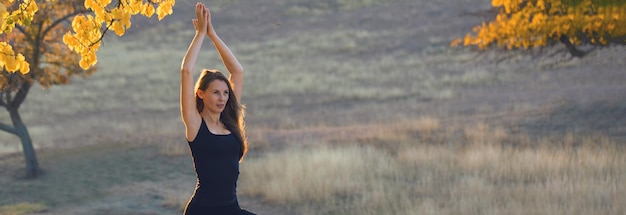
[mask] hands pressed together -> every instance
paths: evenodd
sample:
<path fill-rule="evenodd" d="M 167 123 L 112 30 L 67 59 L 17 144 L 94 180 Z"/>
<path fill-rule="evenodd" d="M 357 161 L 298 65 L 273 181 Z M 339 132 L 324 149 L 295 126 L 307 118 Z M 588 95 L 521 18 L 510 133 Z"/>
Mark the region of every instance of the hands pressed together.
<path fill-rule="evenodd" d="M 196 33 L 206 32 L 206 33 L 209 37 L 214 31 L 211 21 L 211 18 L 209 9 L 202 3 L 198 2 L 196 5 L 196 19 L 192 19 Z"/>

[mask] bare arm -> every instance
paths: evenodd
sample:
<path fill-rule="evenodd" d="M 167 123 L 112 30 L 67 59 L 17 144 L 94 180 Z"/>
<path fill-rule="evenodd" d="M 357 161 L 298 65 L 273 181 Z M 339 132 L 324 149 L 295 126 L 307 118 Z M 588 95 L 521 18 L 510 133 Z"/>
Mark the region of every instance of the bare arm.
<path fill-rule="evenodd" d="M 196 33 L 182 61 L 181 68 L 181 80 L 180 101 L 181 117 L 186 129 L 186 136 L 187 140 L 192 141 L 194 140 L 201 123 L 201 117 L 196 107 L 193 73 L 194 66 L 201 48 L 203 41 L 205 37 L 207 14 L 202 4 L 196 4 L 196 19 L 193 20 L 194 28 L 196 29 Z"/>
<path fill-rule="evenodd" d="M 215 31 L 211 22 L 210 12 L 207 10 L 208 15 L 207 20 L 207 35 L 212 41 L 215 47 L 219 54 L 221 59 L 224 64 L 230 75 L 229 79 L 233 85 L 233 92 L 240 103 L 241 98 L 243 87 L 243 68 L 235 56 L 225 43 L 220 38 Z"/>

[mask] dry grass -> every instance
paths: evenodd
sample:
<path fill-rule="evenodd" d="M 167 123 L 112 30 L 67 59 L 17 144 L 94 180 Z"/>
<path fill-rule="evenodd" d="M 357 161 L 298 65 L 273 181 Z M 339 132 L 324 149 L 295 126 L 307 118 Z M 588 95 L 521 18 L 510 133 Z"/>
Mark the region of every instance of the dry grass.
<path fill-rule="evenodd" d="M 159 145 L 162 155 L 171 156 L 175 156 L 190 155 L 189 147 L 183 143 L 185 142 L 183 141 L 178 141 L 182 143 L 161 142 Z"/>
<path fill-rule="evenodd" d="M 36 213 L 45 211 L 47 207 L 43 204 L 39 203 L 21 203 L 17 204 L 1 206 L 0 207 L 0 214 L 7 215 L 22 215 Z"/>
<path fill-rule="evenodd" d="M 293 210 L 295 214 L 625 214 L 626 157 L 622 146 L 603 135 L 583 136 L 573 133 L 546 138 L 535 138 L 486 123 L 478 123 L 470 126 L 450 125 L 454 117 L 473 118 L 463 112 L 448 113 L 437 104 L 463 98 L 464 90 L 530 82 L 533 88 L 543 83 L 530 80 L 539 73 L 544 81 L 569 80 L 562 77 L 550 78 L 553 71 L 544 69 L 589 64 L 603 68 L 601 64 L 620 65 L 620 50 L 593 52 L 588 59 L 564 62 L 560 59 L 546 58 L 534 66 L 534 55 L 506 54 L 511 60 L 494 63 L 502 53 L 494 52 L 478 55 L 467 50 L 449 50 L 447 41 L 456 34 L 461 35 L 473 25 L 459 17 L 458 2 L 396 0 L 374 1 L 366 0 L 282 1 L 220 1 L 225 10 L 212 10 L 223 20 L 218 27 L 246 69 L 246 86 L 243 100 L 247 105 L 251 152 L 241 167 L 240 196 L 262 201 L 266 205 Z M 101 70 L 88 80 L 74 79 L 71 85 L 44 90 L 33 88 L 21 112 L 42 155 L 40 161 L 48 173 L 40 180 L 24 181 L 7 176 L 21 168 L 21 160 L 9 158 L 11 171 L 0 168 L 3 212 L 21 210 L 22 205 L 34 212 L 38 203 L 19 205 L 23 202 L 40 202 L 48 211 L 43 214 L 170 214 L 180 212 L 191 194 L 195 180 L 178 108 L 178 67 L 193 33 L 188 16 L 183 21 L 149 28 L 123 39 L 108 38 L 99 53 Z M 225 71 L 216 54 L 207 47 L 197 68 L 215 68 Z M 19 151 L 18 139 L 4 134 L 0 139 L 0 150 Z M 513 104 L 513 109 L 535 109 L 536 103 L 526 101 Z M 474 9 L 490 5 L 473 1 L 462 5 Z M 490 105 L 467 104 L 468 113 Z M 381 12 L 372 18 L 360 13 L 369 11 Z M 178 5 L 193 6 L 189 1 L 179 1 Z M 268 6 L 250 9 L 253 4 Z M 257 9 L 268 13 L 255 14 Z"/>
<path fill-rule="evenodd" d="M 332 146 L 291 147 L 281 151 L 269 152 L 258 158 L 250 159 L 243 165 L 240 193 L 261 197 L 269 203 L 296 207 L 303 214 L 623 214 L 626 210 L 621 202 L 626 202 L 626 152 L 622 146 L 600 136 L 578 137 L 570 134 L 560 138 L 536 140 L 531 143 L 521 143 L 516 146 L 501 144 L 505 142 L 531 141 L 527 138 L 507 134 L 500 128 L 489 128 L 485 125 L 479 124 L 472 129 L 465 129 L 466 137 L 450 145 L 431 142 L 424 139 L 416 140 L 406 139 L 386 148 L 372 147 L 367 144 L 352 144 L 348 143 Z M 412 133 L 411 129 L 389 128 L 388 133 Z M 439 137 L 434 139 L 442 140 L 448 137 Z M 487 138 L 487 133 L 496 135 Z"/>
<path fill-rule="evenodd" d="M 257 161 L 250 160 L 244 166 L 246 179 L 241 186 L 241 192 L 251 195 L 260 195 L 270 202 L 279 204 L 292 203 L 321 202 L 331 200 L 336 196 L 350 196 L 361 191 L 363 185 L 370 184 L 380 176 L 391 175 L 400 169 L 390 162 L 384 153 L 379 153 L 372 148 L 349 147 L 345 148 L 314 147 L 301 149 L 291 148 L 284 151 L 268 153 Z"/>
<path fill-rule="evenodd" d="M 186 192 L 181 192 L 178 190 L 170 190 L 165 196 L 164 205 L 165 207 L 178 209 L 181 210 L 185 208 L 189 200 L 192 195 L 192 193 Z"/>
<path fill-rule="evenodd" d="M 323 14 L 327 14 L 333 11 L 340 10 L 344 11 L 347 10 L 351 10 L 373 5 L 379 4 L 383 4 L 391 2 L 397 2 L 401 0 L 328 0 L 308 1 L 304 1 L 300 0 L 298 1 L 290 1 L 283 3 L 282 7 L 287 7 L 287 14 L 294 15 L 302 15 L 313 14 L 318 15 Z"/>
<path fill-rule="evenodd" d="M 34 202 L 45 207 L 40 213 L 52 215 L 81 214 L 171 214 L 178 211 L 185 199 L 192 195 L 195 179 L 192 163 L 188 157 L 178 156 L 162 156 L 160 151 L 156 144 L 148 144 L 111 143 L 89 145 L 67 149 L 57 149 L 40 152 L 40 160 L 47 162 L 41 164 L 45 171 L 42 177 L 32 180 L 20 180 L 17 173 L 22 167 L 21 159 L 16 155 L 14 159 L 7 158 L 0 161 L 3 167 L 3 172 L 0 182 L 2 189 L 0 204 L 3 208 L 1 214 L 21 210 L 16 204 Z M 26 214 L 32 214 L 37 211 L 32 210 Z"/>

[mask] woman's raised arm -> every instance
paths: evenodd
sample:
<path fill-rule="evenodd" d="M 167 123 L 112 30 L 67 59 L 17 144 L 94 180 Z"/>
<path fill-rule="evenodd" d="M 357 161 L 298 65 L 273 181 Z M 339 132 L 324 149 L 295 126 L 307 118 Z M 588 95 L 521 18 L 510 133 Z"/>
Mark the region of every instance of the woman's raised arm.
<path fill-rule="evenodd" d="M 240 103 L 243 87 L 243 68 L 235 56 L 225 43 L 221 39 L 217 34 L 214 29 L 211 20 L 210 12 L 206 8 L 207 16 L 207 35 L 212 41 L 215 47 L 218 52 L 223 63 L 228 71 L 230 75 L 229 79 L 233 86 L 233 92 Z"/>
<path fill-rule="evenodd" d="M 203 4 L 199 3 L 196 6 L 196 19 L 192 20 L 196 33 L 182 61 L 181 68 L 181 79 L 180 102 L 180 107 L 182 120 L 186 128 L 186 137 L 189 142 L 194 140 L 201 123 L 201 117 L 196 107 L 194 84 L 193 75 L 194 66 L 201 48 L 207 29 L 208 14 L 206 9 Z"/>

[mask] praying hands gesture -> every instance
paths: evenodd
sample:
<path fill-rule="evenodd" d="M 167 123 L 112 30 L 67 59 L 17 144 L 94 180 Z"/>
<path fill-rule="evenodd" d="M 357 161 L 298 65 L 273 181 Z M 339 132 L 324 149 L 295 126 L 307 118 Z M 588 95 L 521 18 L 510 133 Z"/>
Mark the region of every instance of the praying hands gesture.
<path fill-rule="evenodd" d="M 195 64 L 205 38 L 206 37 L 210 38 L 229 74 L 228 78 L 232 86 L 232 92 L 238 103 L 240 103 L 243 89 L 243 68 L 235 56 L 227 46 L 221 39 L 216 32 L 211 22 L 210 11 L 203 3 L 197 3 L 195 8 L 196 18 L 192 20 L 196 33 L 183 59 L 181 67 L 181 111 L 183 120 L 188 129 L 188 137 L 195 136 L 202 118 L 196 109 L 195 93 L 193 76 Z"/>

